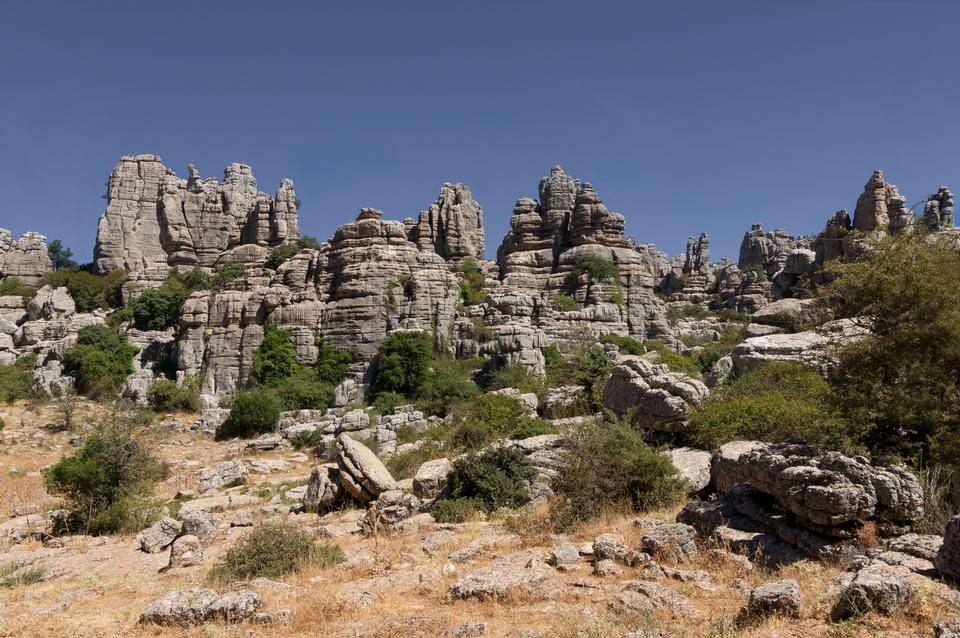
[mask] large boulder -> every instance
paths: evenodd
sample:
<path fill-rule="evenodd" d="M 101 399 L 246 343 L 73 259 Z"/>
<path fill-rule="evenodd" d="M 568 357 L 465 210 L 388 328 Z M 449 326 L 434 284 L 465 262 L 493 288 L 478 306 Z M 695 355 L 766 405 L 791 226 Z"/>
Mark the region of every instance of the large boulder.
<path fill-rule="evenodd" d="M 164 517 L 149 527 L 140 532 L 135 538 L 135 541 L 141 550 L 147 553 L 158 553 L 170 546 L 173 542 L 181 533 L 182 529 L 182 522 L 169 517 Z"/>
<path fill-rule="evenodd" d="M 942 544 L 935 556 L 935 565 L 944 578 L 954 581 L 960 581 L 960 515 L 956 515 L 949 520 L 945 529 Z"/>
<path fill-rule="evenodd" d="M 711 462 L 712 456 L 710 452 L 689 447 L 673 448 L 665 452 L 670 459 L 680 477 L 687 481 L 688 493 L 695 494 L 702 492 L 711 484 Z"/>
<path fill-rule="evenodd" d="M 326 464 L 313 468 L 303 499 L 303 507 L 310 512 L 325 513 L 335 507 L 342 498 L 343 491 L 340 484 L 340 471 L 335 464 Z"/>
<path fill-rule="evenodd" d="M 235 623 L 251 619 L 264 604 L 259 595 L 247 590 L 237 590 L 220 595 L 212 589 L 198 588 L 171 592 L 151 602 L 139 617 L 140 624 L 152 624 L 164 626 L 178 626 L 183 627 L 196 626 L 212 621 L 223 621 Z"/>
<path fill-rule="evenodd" d="M 751 590 L 748 603 L 742 613 L 745 618 L 756 620 L 775 615 L 780 615 L 792 618 L 799 618 L 801 598 L 799 584 L 795 579 L 786 579 L 763 584 Z"/>
<path fill-rule="evenodd" d="M 338 442 L 336 459 L 340 472 L 340 483 L 344 490 L 357 500 L 366 503 L 377 499 L 381 493 L 396 489 L 396 482 L 383 464 L 372 450 L 347 435 L 343 435 Z"/>
<path fill-rule="evenodd" d="M 831 614 L 833 619 L 840 620 L 872 612 L 884 615 L 891 615 L 905 606 L 911 600 L 915 589 L 899 570 L 878 561 L 860 570 L 842 593 Z"/>
<path fill-rule="evenodd" d="M 239 460 L 222 462 L 211 468 L 205 468 L 200 473 L 198 483 L 198 492 L 203 493 L 217 489 L 245 484 L 249 475 L 245 464 Z"/>
<path fill-rule="evenodd" d="M 424 499 L 433 499 L 440 495 L 446 485 L 447 477 L 451 470 L 452 464 L 446 457 L 425 462 L 419 467 L 413 480 L 413 493 L 418 497 Z"/>
<path fill-rule="evenodd" d="M 709 390 L 702 382 L 685 374 L 671 371 L 667 366 L 655 364 L 640 356 L 623 356 L 613 369 L 603 391 L 602 399 L 603 405 L 621 416 L 632 412 L 635 424 L 650 429 L 664 431 L 678 431 L 683 430 L 692 407 L 697 406 L 709 395 Z"/>

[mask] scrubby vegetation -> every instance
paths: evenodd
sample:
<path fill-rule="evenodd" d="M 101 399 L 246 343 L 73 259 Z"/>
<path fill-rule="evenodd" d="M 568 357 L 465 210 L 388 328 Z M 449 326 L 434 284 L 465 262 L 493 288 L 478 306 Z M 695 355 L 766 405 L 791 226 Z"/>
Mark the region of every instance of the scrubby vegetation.
<path fill-rule="evenodd" d="M 184 411 L 197 412 L 201 408 L 198 394 L 194 388 L 189 386 L 179 386 L 171 380 L 161 380 L 154 383 L 150 388 L 147 395 L 147 400 L 150 407 L 157 412 Z"/>
<path fill-rule="evenodd" d="M 35 354 L 22 355 L 12 366 L 0 365 L 0 403 L 11 403 L 17 400 L 27 398 L 32 394 L 33 377 L 32 371 L 37 359 Z"/>
<path fill-rule="evenodd" d="M 545 429 L 538 419 L 528 415 L 527 410 L 514 398 L 497 394 L 485 394 L 458 406 L 455 412 L 456 424 L 449 433 L 449 443 L 458 449 L 477 450 L 498 439 L 509 436 L 514 432 L 532 431 Z"/>
<path fill-rule="evenodd" d="M 276 270 L 281 264 L 287 261 L 301 251 L 307 249 L 318 249 L 320 246 L 320 242 L 311 236 L 304 235 L 295 242 L 287 243 L 273 249 L 265 263 L 265 267 Z"/>
<path fill-rule="evenodd" d="M 624 336 L 611 333 L 601 336 L 600 343 L 609 343 L 617 346 L 622 354 L 631 355 L 641 355 L 646 353 L 646 349 L 642 342 L 628 336 Z"/>
<path fill-rule="evenodd" d="M 133 356 L 137 353 L 137 349 L 129 344 L 126 336 L 105 325 L 91 325 L 83 327 L 79 332 L 76 345 L 68 349 L 63 355 L 64 371 L 75 378 L 77 391 L 91 398 L 107 398 L 116 395 L 127 376 L 133 373 Z"/>
<path fill-rule="evenodd" d="M 48 492 L 65 498 L 68 510 L 67 516 L 59 521 L 60 526 L 70 531 L 97 534 L 139 531 L 159 516 L 159 509 L 149 497 L 156 482 L 166 476 L 167 468 L 155 458 L 146 441 L 143 418 L 135 414 L 109 414 L 74 455 L 65 457 L 44 472 L 44 482 Z"/>
<path fill-rule="evenodd" d="M 122 296 L 123 283 L 126 277 L 126 272 L 121 269 L 102 276 L 95 275 L 88 271 L 80 269 L 75 270 L 65 269 L 45 274 L 41 280 L 40 286 L 49 285 L 53 287 L 66 287 L 74 301 L 78 312 L 91 312 L 99 308 L 106 309 L 118 308 L 123 305 Z"/>
<path fill-rule="evenodd" d="M 556 293 L 550 296 L 551 305 L 554 310 L 562 312 L 566 312 L 575 311 L 579 309 L 578 303 L 571 296 L 561 293 Z"/>
<path fill-rule="evenodd" d="M 485 284 L 485 276 L 476 259 L 472 257 L 467 257 L 457 266 L 457 271 L 460 276 L 459 285 L 461 300 L 464 306 L 468 306 L 477 305 L 483 303 L 486 297 Z"/>
<path fill-rule="evenodd" d="M 278 424 L 281 410 L 281 403 L 274 394 L 261 388 L 245 391 L 239 391 L 234 395 L 228 418 L 217 428 L 217 439 L 242 437 L 247 438 L 256 435 L 272 432 Z"/>
<path fill-rule="evenodd" d="M 620 285 L 619 270 L 616 264 L 608 259 L 595 254 L 579 255 L 572 265 L 568 286 L 572 287 L 585 275 L 587 282 L 586 299 L 590 297 L 592 286 L 600 282 L 610 282 L 612 286 L 610 301 L 622 306 L 625 302 L 622 289 Z"/>
<path fill-rule="evenodd" d="M 461 523 L 469 521 L 475 518 L 485 511 L 485 506 L 480 500 L 472 498 L 458 498 L 438 501 L 433 507 L 432 514 L 435 520 L 439 523 Z"/>
<path fill-rule="evenodd" d="M 260 524 L 226 553 L 208 574 L 209 581 L 227 583 L 242 580 L 249 580 L 260 577 L 273 579 L 298 572 L 309 566 L 331 567 L 347 560 L 339 545 L 318 543 L 314 534 L 289 522 L 281 520 L 271 520 Z"/>
<path fill-rule="evenodd" d="M 18 296 L 28 300 L 36 291 L 26 284 L 16 276 L 7 276 L 0 283 L 0 296 Z"/>
<path fill-rule="evenodd" d="M 385 338 L 380 345 L 376 371 L 372 386 L 373 397 L 385 392 L 391 392 L 403 395 L 410 399 L 415 399 L 429 369 L 433 351 L 433 339 L 429 334 L 422 332 L 398 332 Z"/>
<path fill-rule="evenodd" d="M 130 306 L 134 326 L 142 330 L 161 330 L 175 325 L 179 318 L 184 301 L 195 291 L 210 289 L 213 285 L 211 276 L 204 272 L 198 265 L 191 270 L 182 273 L 175 270 L 171 271 L 162 287 L 146 290 Z"/>
<path fill-rule="evenodd" d="M 600 346 L 584 346 L 567 355 L 563 355 L 555 345 L 543 349 L 546 366 L 546 387 L 555 387 L 569 385 L 583 385 L 586 390 L 576 404 L 569 408 L 570 416 L 581 414 L 590 414 L 602 409 L 602 391 L 613 363 Z"/>
<path fill-rule="evenodd" d="M 525 503 L 529 498 L 528 483 L 535 478 L 536 472 L 532 465 L 522 452 L 512 447 L 501 447 L 488 450 L 479 455 L 470 454 L 455 461 L 448 476 L 448 488 L 451 499 L 472 499 L 478 502 L 485 511 L 492 511 L 502 507 L 516 507 Z"/>
<path fill-rule="evenodd" d="M 522 393 L 532 393 L 541 396 L 546 389 L 544 379 L 522 364 L 511 364 L 493 371 L 490 375 L 486 386 L 486 390 L 495 390 L 509 388 L 517 389 Z"/>
<path fill-rule="evenodd" d="M 567 436 L 567 454 L 553 486 L 557 496 L 551 508 L 551 518 L 558 529 L 567 529 L 610 510 L 642 511 L 680 500 L 685 494 L 683 482 L 675 476 L 676 470 L 667 457 L 652 448 L 644 442 L 642 434 L 623 421 L 607 424 L 590 423 L 579 427 Z"/>

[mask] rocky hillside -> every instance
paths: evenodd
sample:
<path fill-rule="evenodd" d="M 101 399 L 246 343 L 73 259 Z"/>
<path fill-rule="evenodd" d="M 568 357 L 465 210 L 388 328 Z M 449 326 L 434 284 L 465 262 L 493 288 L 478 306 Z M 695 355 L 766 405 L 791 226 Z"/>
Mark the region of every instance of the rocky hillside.
<path fill-rule="evenodd" d="M 851 215 L 839 210 L 815 238 L 754 226 L 744 234 L 738 262 L 711 261 L 708 235 L 689 237 L 684 254 L 672 258 L 627 235 L 623 215 L 608 210 L 592 186 L 555 167 L 540 181 L 536 198 L 520 197 L 492 261 L 482 208 L 464 184 L 446 184 L 416 219 L 390 220 L 368 207 L 323 242 L 301 235 L 294 182 L 284 179 L 273 196 L 260 192 L 249 165 L 229 165 L 222 180 L 178 176 L 153 155 L 125 156 L 111 174 L 91 265 L 74 265 L 60 245 L 31 232 L 17 241 L 0 230 L 0 452 L 0 635 L 164 635 L 502 636 L 960 636 L 955 584 L 960 577 L 959 455 L 960 293 L 955 292 L 960 263 L 951 191 L 941 186 L 916 215 L 879 170 L 870 177 Z"/>

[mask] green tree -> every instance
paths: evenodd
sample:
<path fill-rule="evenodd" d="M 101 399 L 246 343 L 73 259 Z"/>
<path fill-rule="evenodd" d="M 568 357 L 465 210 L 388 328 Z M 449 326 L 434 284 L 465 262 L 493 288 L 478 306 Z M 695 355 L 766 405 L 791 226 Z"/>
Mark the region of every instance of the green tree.
<path fill-rule="evenodd" d="M 405 331 L 393 333 L 380 343 L 376 372 L 373 383 L 373 392 L 374 396 L 383 392 L 396 392 L 404 395 L 411 399 L 415 399 L 419 390 L 422 385 L 430 367 L 433 348 L 433 339 L 429 334 L 422 332 Z"/>
<path fill-rule="evenodd" d="M 42 278 L 40 284 L 55 287 L 66 287 L 75 301 L 77 310 L 81 312 L 91 312 L 99 308 L 104 309 L 118 308 L 123 305 L 122 288 L 127 273 L 123 270 L 118 270 L 102 276 L 95 275 L 85 270 L 63 270 L 46 273 Z"/>
<path fill-rule="evenodd" d="M 170 289 L 161 287 L 147 290 L 131 304 L 133 318 L 135 327 L 141 330 L 161 330 L 174 325 L 178 320 L 184 297 Z"/>
<path fill-rule="evenodd" d="M 613 300 L 619 304 L 624 304 L 622 290 L 619 283 L 619 269 L 614 262 L 595 254 L 579 255 L 572 265 L 568 282 L 568 286 L 575 287 L 581 277 L 586 276 L 587 280 L 586 298 L 589 298 L 591 289 L 594 284 L 605 281 L 610 281 L 614 285 Z"/>
<path fill-rule="evenodd" d="M 273 321 L 268 320 L 264 325 L 264 335 L 262 343 L 253 353 L 253 375 L 256 380 L 265 384 L 271 384 L 282 381 L 296 372 L 298 365 L 296 359 L 296 350 L 287 331 L 280 330 Z"/>
<path fill-rule="evenodd" d="M 105 398 L 116 394 L 128 375 L 133 373 L 133 357 L 139 350 L 135 347 L 130 345 L 125 336 L 117 333 L 106 325 L 100 324 L 82 327 L 79 331 L 76 344 L 63 354 L 64 372 L 75 378 L 78 391 L 91 398 Z"/>
<path fill-rule="evenodd" d="M 77 268 L 77 263 L 71 259 L 74 256 L 72 250 L 62 244 L 61 240 L 57 239 L 51 242 L 48 246 L 48 256 L 50 257 L 54 271 L 65 270 L 73 270 Z"/>
<path fill-rule="evenodd" d="M 330 346 L 323 337 L 319 337 L 316 341 L 318 352 L 317 360 L 315 366 L 317 378 L 320 382 L 335 386 L 339 385 L 343 380 L 354 357 L 353 353 Z"/>

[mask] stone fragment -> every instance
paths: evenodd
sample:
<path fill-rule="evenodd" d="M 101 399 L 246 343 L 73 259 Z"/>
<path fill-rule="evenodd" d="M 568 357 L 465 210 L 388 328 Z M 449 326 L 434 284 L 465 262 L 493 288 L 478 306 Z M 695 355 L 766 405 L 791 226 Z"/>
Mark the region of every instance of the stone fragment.
<path fill-rule="evenodd" d="M 534 568 L 500 567 L 496 568 L 485 568 L 471 572 L 460 577 L 450 589 L 451 594 L 456 598 L 481 600 L 488 599 L 501 599 L 507 596 L 522 593 L 528 593 L 539 587 L 546 580 L 546 575 L 542 570 Z"/>
<path fill-rule="evenodd" d="M 181 522 L 169 517 L 164 517 L 146 529 L 142 531 L 135 537 L 135 541 L 139 546 L 142 551 L 152 554 L 161 552 L 168 547 L 181 532 L 182 526 Z"/>
<path fill-rule="evenodd" d="M 220 595 L 212 589 L 198 588 L 187 590 L 173 591 L 151 602 L 141 614 L 139 620 L 140 624 L 152 624 L 164 626 L 178 626 L 182 627 L 197 626 L 210 621 L 222 621 L 236 623 L 248 620 L 263 606 L 263 600 L 256 594 L 247 590 L 237 590 Z"/>
<path fill-rule="evenodd" d="M 203 560 L 203 549 L 200 539 L 192 535 L 184 535 L 177 538 L 172 544 L 170 548 L 169 568 L 186 567 L 200 564 Z"/>
<path fill-rule="evenodd" d="M 451 463 L 447 457 L 424 462 L 418 469 L 413 479 L 413 492 L 417 497 L 428 500 L 438 497 L 446 485 L 448 475 L 451 469 Z"/>

